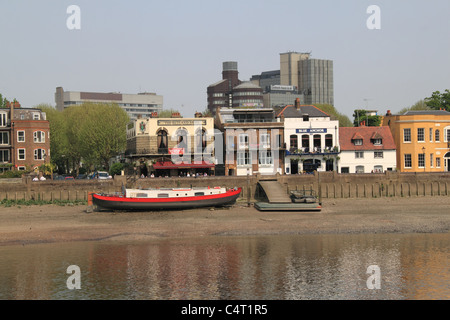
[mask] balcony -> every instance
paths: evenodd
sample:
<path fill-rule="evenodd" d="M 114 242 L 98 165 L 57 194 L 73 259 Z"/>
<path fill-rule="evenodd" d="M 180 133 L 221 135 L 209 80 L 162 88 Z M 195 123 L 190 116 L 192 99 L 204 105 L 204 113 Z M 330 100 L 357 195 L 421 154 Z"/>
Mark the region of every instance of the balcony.
<path fill-rule="evenodd" d="M 339 148 L 337 147 L 327 147 L 323 148 L 319 147 L 315 147 L 311 148 L 291 148 L 288 150 L 286 150 L 286 155 L 336 155 L 340 153 Z"/>

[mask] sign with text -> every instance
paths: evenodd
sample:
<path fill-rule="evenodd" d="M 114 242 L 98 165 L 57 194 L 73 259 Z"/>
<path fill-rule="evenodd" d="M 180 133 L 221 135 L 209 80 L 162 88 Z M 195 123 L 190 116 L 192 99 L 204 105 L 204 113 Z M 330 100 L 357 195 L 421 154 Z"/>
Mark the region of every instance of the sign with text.
<path fill-rule="evenodd" d="M 296 129 L 296 133 L 307 133 L 311 134 L 316 133 L 327 133 L 327 129 L 325 128 L 311 128 L 309 129 Z"/>
<path fill-rule="evenodd" d="M 183 126 L 181 125 L 190 126 L 198 125 L 202 126 L 206 126 L 206 120 L 158 120 L 157 123 L 158 126 Z"/>

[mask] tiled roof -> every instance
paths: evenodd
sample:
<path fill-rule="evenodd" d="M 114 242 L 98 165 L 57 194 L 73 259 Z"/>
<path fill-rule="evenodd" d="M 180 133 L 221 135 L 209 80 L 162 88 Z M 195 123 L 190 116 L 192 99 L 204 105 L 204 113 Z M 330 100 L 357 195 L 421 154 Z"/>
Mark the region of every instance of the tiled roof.
<path fill-rule="evenodd" d="M 375 150 L 395 150 L 396 146 L 390 130 L 386 125 L 381 127 L 343 127 L 339 128 L 339 136 L 340 148 L 342 151 Z M 362 145 L 355 145 L 353 141 L 355 137 L 358 139 L 362 139 L 363 141 Z M 382 145 L 373 145 L 373 139 L 382 139 Z"/>
<path fill-rule="evenodd" d="M 321 110 L 315 106 L 311 105 L 300 105 L 300 110 L 297 110 L 295 106 L 291 105 L 286 105 L 288 106 L 275 108 L 276 116 L 277 117 L 281 117 L 282 113 L 283 114 L 285 118 L 300 118 L 304 116 L 304 115 L 308 115 L 310 117 L 329 117 L 331 116 Z"/>

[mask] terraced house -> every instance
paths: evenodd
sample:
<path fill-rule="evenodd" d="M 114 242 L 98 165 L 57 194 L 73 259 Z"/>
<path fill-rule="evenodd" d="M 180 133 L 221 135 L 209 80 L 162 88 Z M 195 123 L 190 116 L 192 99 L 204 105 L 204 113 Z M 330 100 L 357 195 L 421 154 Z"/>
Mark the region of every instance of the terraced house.
<path fill-rule="evenodd" d="M 18 102 L 8 103 L 8 108 L 0 109 L 0 173 L 10 170 L 18 170 L 35 169 L 43 164 L 50 163 L 50 128 L 49 123 L 46 119 L 46 114 L 38 109 L 26 108 L 22 108 Z"/>

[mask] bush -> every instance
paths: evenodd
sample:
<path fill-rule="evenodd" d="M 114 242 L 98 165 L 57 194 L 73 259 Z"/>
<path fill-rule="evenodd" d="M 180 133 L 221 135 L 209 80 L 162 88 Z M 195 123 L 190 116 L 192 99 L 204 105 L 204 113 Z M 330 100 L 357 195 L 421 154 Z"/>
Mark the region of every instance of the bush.
<path fill-rule="evenodd" d="M 122 170 L 124 169 L 124 167 L 123 163 L 115 163 L 111 165 L 110 172 L 109 172 L 111 176 L 118 175 L 120 175 Z"/>
<path fill-rule="evenodd" d="M 0 174 L 0 178 L 7 178 L 5 179 L 14 178 L 21 178 L 23 174 L 27 173 L 23 171 L 14 170 L 16 171 L 7 171 L 2 174 Z"/>

